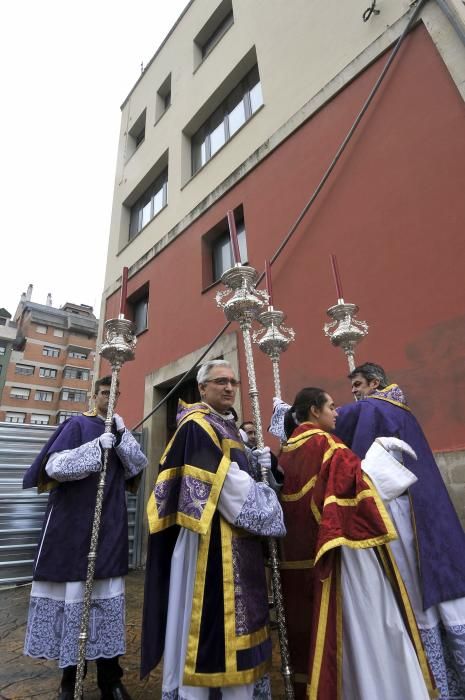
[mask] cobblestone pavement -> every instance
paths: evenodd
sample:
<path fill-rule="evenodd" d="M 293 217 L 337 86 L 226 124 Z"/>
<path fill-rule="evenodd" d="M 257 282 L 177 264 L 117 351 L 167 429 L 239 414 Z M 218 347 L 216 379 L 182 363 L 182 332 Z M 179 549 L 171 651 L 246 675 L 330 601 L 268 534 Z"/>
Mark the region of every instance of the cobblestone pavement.
<path fill-rule="evenodd" d="M 56 662 L 29 658 L 22 655 L 30 589 L 30 585 L 0 590 L 0 700 L 53 700 L 57 694 L 61 674 L 58 670 Z M 139 678 L 140 635 L 144 576 L 143 571 L 131 572 L 126 581 L 127 619 L 127 654 L 120 659 L 125 672 L 124 683 L 134 700 L 158 700 L 161 696 L 161 671 L 158 669 L 141 682 Z M 274 638 L 274 653 L 272 678 L 273 696 L 276 700 L 284 698 L 279 671 L 280 666 L 277 639 Z M 85 683 L 85 700 L 100 700 L 100 695 L 96 682 L 95 664 L 90 663 Z"/>

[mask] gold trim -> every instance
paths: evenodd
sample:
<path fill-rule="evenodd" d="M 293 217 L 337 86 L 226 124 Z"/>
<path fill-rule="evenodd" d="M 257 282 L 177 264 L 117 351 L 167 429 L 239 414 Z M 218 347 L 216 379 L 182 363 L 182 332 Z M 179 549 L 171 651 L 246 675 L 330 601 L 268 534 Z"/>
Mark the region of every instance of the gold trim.
<path fill-rule="evenodd" d="M 88 411 L 82 413 L 82 415 L 89 417 L 93 417 L 97 416 L 97 410 L 94 406 L 94 408 Z"/>
<path fill-rule="evenodd" d="M 220 520 L 222 560 L 223 574 L 223 593 L 225 644 L 225 655 L 226 673 L 233 673 L 237 672 L 237 659 L 235 647 L 235 640 L 236 620 L 235 609 L 234 576 L 232 550 L 232 530 L 228 523 L 221 516 Z"/>
<path fill-rule="evenodd" d="M 322 462 L 322 465 L 332 457 L 335 452 L 339 449 L 349 449 L 346 445 L 342 443 L 337 443 L 328 436 L 328 440 L 330 444 L 330 446 L 324 454 Z"/>
<path fill-rule="evenodd" d="M 229 673 L 225 672 L 208 674 L 204 673 L 189 673 L 184 670 L 183 681 L 184 684 L 199 687 L 221 687 L 227 685 L 239 685 L 252 683 L 261 678 L 267 671 L 271 670 L 271 660 L 266 660 L 257 667 L 243 671 L 238 671 L 234 673 Z"/>
<path fill-rule="evenodd" d="M 267 640 L 270 636 L 270 629 L 268 625 L 267 625 L 252 633 L 245 635 L 237 636 L 235 646 L 237 651 L 238 650 L 250 649 L 262 643 Z"/>
<path fill-rule="evenodd" d="M 295 450 L 299 448 L 315 435 L 329 436 L 329 434 L 319 429 L 313 429 L 306 431 L 293 438 L 291 438 L 283 445 L 282 450 L 284 452 L 289 452 Z"/>
<path fill-rule="evenodd" d="M 312 497 L 310 505 L 312 513 L 318 525 L 321 521 L 322 514 L 320 512 L 313 498 L 314 497 Z"/>
<path fill-rule="evenodd" d="M 299 570 L 310 569 L 314 567 L 314 562 L 313 558 L 308 560 L 280 561 L 280 569 L 287 570 Z"/>
<path fill-rule="evenodd" d="M 214 483 L 216 476 L 216 472 L 210 472 L 194 465 L 186 464 L 179 467 L 173 467 L 165 470 L 160 473 L 157 479 L 156 484 L 176 478 L 187 476 L 191 476 L 201 481 L 206 482 L 211 484 Z"/>
<path fill-rule="evenodd" d="M 361 501 L 373 495 L 370 489 L 362 491 L 354 498 L 340 498 L 334 495 L 327 497 L 324 502 L 323 508 L 330 504 L 335 503 L 339 506 L 344 507 L 354 507 L 358 505 Z"/>
<path fill-rule="evenodd" d="M 318 475 L 314 475 L 298 492 L 287 494 L 281 494 L 280 499 L 285 502 L 291 502 L 299 500 L 310 490 L 312 489 L 316 482 Z"/>
<path fill-rule="evenodd" d="M 364 540 L 350 540 L 345 537 L 336 538 L 325 543 L 318 552 L 315 558 L 315 565 L 324 554 L 332 549 L 343 545 L 353 549 L 364 549 L 377 546 L 382 544 L 386 544 L 390 541 L 397 538 L 397 535 L 384 534 L 373 538 L 368 538 Z"/>
<path fill-rule="evenodd" d="M 363 472 L 363 479 L 368 485 L 372 491 L 372 495 L 387 531 L 390 536 L 390 540 L 397 539 L 398 537 L 397 532 L 388 513 L 384 503 L 381 498 L 373 482 L 367 473 Z"/>
<path fill-rule="evenodd" d="M 315 650 L 311 675 L 309 693 L 310 700 L 317 700 L 320 677 L 325 643 L 327 627 L 332 574 L 322 582 L 322 589 L 317 634 L 315 645 Z"/>
<path fill-rule="evenodd" d="M 204 536 L 199 537 L 199 544 L 193 595 L 191 617 L 185 663 L 184 672 L 184 677 L 189 673 L 195 673 L 195 666 L 198 654 L 198 650 L 205 586 L 205 582 L 211 533 L 211 526 Z M 186 683 L 185 677 L 183 682 Z"/>
<path fill-rule="evenodd" d="M 388 402 L 405 410 L 411 412 L 411 409 L 405 404 L 396 400 L 381 396 L 369 395 L 365 398 L 376 399 Z M 393 383 L 383 389 L 377 390 L 381 392 L 386 392 L 391 389 L 399 386 Z"/>

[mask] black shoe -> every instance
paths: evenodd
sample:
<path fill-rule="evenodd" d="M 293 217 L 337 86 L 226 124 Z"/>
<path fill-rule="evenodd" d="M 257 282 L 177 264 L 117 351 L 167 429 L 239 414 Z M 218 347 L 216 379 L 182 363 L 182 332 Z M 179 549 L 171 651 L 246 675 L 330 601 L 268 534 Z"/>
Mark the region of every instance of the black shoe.
<path fill-rule="evenodd" d="M 74 700 L 74 690 L 67 689 L 63 690 L 60 689 L 59 693 L 57 697 L 57 700 Z M 81 698 L 83 698 L 83 695 L 81 695 Z"/>
<path fill-rule="evenodd" d="M 121 682 L 117 682 L 106 689 L 107 690 L 102 691 L 101 700 L 131 700 L 131 698 L 125 687 Z"/>

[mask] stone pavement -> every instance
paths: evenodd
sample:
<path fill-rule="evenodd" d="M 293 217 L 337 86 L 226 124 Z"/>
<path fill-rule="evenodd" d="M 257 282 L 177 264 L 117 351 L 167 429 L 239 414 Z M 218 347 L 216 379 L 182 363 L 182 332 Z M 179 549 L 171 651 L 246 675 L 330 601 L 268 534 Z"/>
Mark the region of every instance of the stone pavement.
<path fill-rule="evenodd" d="M 30 585 L 0 589 L 0 700 L 53 700 L 57 694 L 61 674 L 57 668 L 56 662 L 29 658 L 22 655 L 30 589 Z M 134 700 L 158 700 L 161 696 L 161 672 L 159 668 L 142 681 L 139 680 L 140 630 L 143 594 L 144 572 L 136 571 L 129 574 L 126 583 L 127 615 L 127 653 L 121 660 L 125 673 L 124 682 Z M 284 698 L 279 671 L 280 665 L 277 640 L 275 635 L 272 679 L 273 689 L 273 698 L 280 699 Z M 85 700 L 99 700 L 100 695 L 96 682 L 95 664 L 90 663 L 85 683 Z"/>

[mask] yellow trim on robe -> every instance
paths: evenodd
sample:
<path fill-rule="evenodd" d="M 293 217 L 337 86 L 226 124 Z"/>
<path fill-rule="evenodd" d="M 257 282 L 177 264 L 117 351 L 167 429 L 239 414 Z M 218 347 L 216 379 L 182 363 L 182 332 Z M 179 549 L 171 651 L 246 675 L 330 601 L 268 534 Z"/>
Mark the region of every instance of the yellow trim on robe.
<path fill-rule="evenodd" d="M 280 494 L 280 500 L 286 502 L 291 502 L 299 500 L 310 490 L 314 487 L 318 475 L 314 475 L 298 492 L 287 494 Z"/>
<path fill-rule="evenodd" d="M 348 449 L 348 447 L 341 443 L 336 443 L 328 434 L 328 439 L 330 446 L 326 452 L 325 452 L 323 457 L 322 464 L 329 460 L 338 449 Z"/>
<path fill-rule="evenodd" d="M 283 452 L 289 452 L 297 449 L 307 441 L 314 435 L 330 435 L 324 431 L 320 429 L 312 429 L 299 434 L 299 435 L 289 439 L 283 446 L 282 449 Z"/>
<path fill-rule="evenodd" d="M 308 560 L 281 561 L 278 568 L 286 570 L 288 569 L 291 570 L 299 570 L 310 569 L 314 567 L 314 562 L 313 558 Z"/>
<path fill-rule="evenodd" d="M 235 633 L 236 629 L 235 608 L 234 579 L 234 575 L 232 553 L 232 530 L 229 524 L 221 516 L 220 520 L 223 576 L 224 621 L 225 641 L 225 655 L 226 673 L 231 673 L 237 670 L 235 646 Z"/>
<path fill-rule="evenodd" d="M 311 674 L 310 683 L 307 687 L 307 694 L 311 700 L 317 700 L 319 683 L 326 635 L 327 624 L 329 605 L 332 573 L 322 583 L 322 590 L 317 635 L 315 645 L 315 650 Z"/>
<path fill-rule="evenodd" d="M 329 504 L 335 503 L 339 506 L 344 507 L 354 507 L 358 505 L 361 501 L 369 497 L 373 496 L 372 490 L 368 489 L 363 491 L 359 492 L 355 498 L 340 498 L 334 495 L 328 496 L 324 501 L 323 509 Z"/>
<path fill-rule="evenodd" d="M 236 650 L 249 649 L 260 644 L 266 640 L 270 635 L 270 629 L 268 625 L 267 625 L 254 632 L 249 634 L 238 636 L 236 638 L 235 646 Z"/>
<path fill-rule="evenodd" d="M 388 402 L 405 410 L 411 412 L 411 409 L 407 405 L 403 403 L 387 397 L 380 396 L 368 395 L 366 398 L 382 400 Z M 399 385 L 393 383 L 389 385 L 383 389 L 377 390 L 381 392 L 386 392 Z"/>
<path fill-rule="evenodd" d="M 310 504 L 311 510 L 318 525 L 321 521 L 321 514 L 312 496 Z"/>

